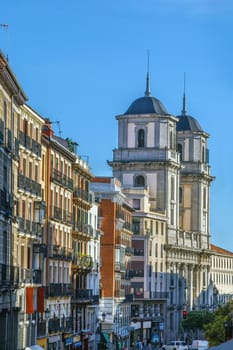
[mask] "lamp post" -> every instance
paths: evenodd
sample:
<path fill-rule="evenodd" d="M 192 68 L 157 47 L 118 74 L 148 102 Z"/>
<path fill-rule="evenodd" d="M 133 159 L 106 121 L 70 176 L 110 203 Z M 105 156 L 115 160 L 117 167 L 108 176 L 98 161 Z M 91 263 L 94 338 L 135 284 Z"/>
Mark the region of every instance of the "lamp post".
<path fill-rule="evenodd" d="M 82 313 L 81 309 L 78 309 L 77 312 L 77 332 L 79 330 L 81 334 L 81 317 Z"/>
<path fill-rule="evenodd" d="M 102 329 L 102 325 L 104 322 L 106 318 L 106 315 L 104 311 L 101 316 L 101 319 L 99 321 L 99 325 L 100 337 L 100 341 L 98 349 L 99 347 L 99 350 L 100 350 L 104 348 L 103 345 Z"/>
<path fill-rule="evenodd" d="M 46 350 L 48 347 L 48 332 L 49 334 L 48 328 L 48 324 L 50 316 L 50 311 L 47 307 L 45 311 L 44 310 L 46 322 L 46 339 L 47 337 L 46 344 Z"/>

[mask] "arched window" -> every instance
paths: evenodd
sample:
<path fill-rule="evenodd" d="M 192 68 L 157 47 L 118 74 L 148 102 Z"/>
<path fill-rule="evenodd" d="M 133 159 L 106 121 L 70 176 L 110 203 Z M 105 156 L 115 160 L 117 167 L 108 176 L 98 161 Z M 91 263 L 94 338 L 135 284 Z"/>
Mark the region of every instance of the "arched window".
<path fill-rule="evenodd" d="M 183 158 L 183 152 L 182 145 L 180 144 L 177 145 L 177 150 L 180 154 L 180 159 L 182 162 Z"/>
<path fill-rule="evenodd" d="M 135 182 L 135 187 L 144 187 L 145 185 L 145 180 L 143 176 L 141 175 L 140 175 L 136 177 Z"/>
<path fill-rule="evenodd" d="M 143 129 L 140 129 L 138 132 L 138 147 L 144 147 L 145 145 L 145 133 Z"/>

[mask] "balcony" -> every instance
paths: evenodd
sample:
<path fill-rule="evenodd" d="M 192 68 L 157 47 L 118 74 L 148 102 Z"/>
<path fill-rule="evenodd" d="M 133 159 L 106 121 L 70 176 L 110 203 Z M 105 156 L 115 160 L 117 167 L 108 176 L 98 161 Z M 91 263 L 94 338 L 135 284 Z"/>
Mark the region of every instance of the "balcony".
<path fill-rule="evenodd" d="M 92 204 L 93 199 L 91 194 L 87 191 L 82 189 L 75 189 L 73 193 L 73 196 L 74 200 L 79 200 L 79 199 L 84 201 L 90 204 L 91 202 Z"/>
<path fill-rule="evenodd" d="M 19 280 L 19 268 L 14 266 L 4 264 L 0 264 L 0 290 L 3 290 L 11 288 L 18 286 Z"/>
<path fill-rule="evenodd" d="M 41 157 L 41 144 L 36 141 L 32 139 L 32 143 L 31 148 L 32 153 L 33 153 L 39 157 Z"/>
<path fill-rule="evenodd" d="M 125 253 L 127 254 L 125 255 L 131 255 L 129 256 L 134 255 L 134 248 L 130 247 L 126 247 Z"/>
<path fill-rule="evenodd" d="M 73 303 L 92 303 L 94 302 L 94 298 L 92 289 L 79 289 L 75 291 L 74 290 L 74 294 L 71 301 Z"/>
<path fill-rule="evenodd" d="M 123 289 L 119 289 L 121 290 L 115 290 L 114 296 L 117 298 L 125 298 L 125 290 Z"/>
<path fill-rule="evenodd" d="M 140 277 L 144 277 L 144 270 L 129 270 L 129 278 Z"/>
<path fill-rule="evenodd" d="M 134 248 L 134 256 L 144 256 L 144 249 L 138 249 Z"/>
<path fill-rule="evenodd" d="M 57 333 L 61 330 L 60 323 L 60 319 L 55 317 L 51 319 L 49 319 L 48 324 L 48 331 L 50 334 L 53 333 Z"/>
<path fill-rule="evenodd" d="M 126 222 L 123 224 L 123 228 L 129 231 L 132 231 L 132 224 L 128 223 L 130 222 Z"/>
<path fill-rule="evenodd" d="M 19 279 L 20 283 L 32 283 L 33 279 L 33 270 L 31 269 L 19 268 Z"/>
<path fill-rule="evenodd" d="M 69 249 L 65 247 L 61 247 L 57 245 L 53 245 L 51 255 L 50 253 L 50 258 L 65 260 L 69 260 L 71 261 L 73 257 L 73 254 L 72 249 Z"/>
<path fill-rule="evenodd" d="M 126 272 L 126 264 L 124 263 L 119 262 L 115 262 L 115 271 Z"/>
<path fill-rule="evenodd" d="M 33 272 L 33 283 L 36 284 L 41 284 L 42 282 L 42 271 L 39 269 L 34 269 Z"/>
<path fill-rule="evenodd" d="M 61 172 L 58 170 L 54 168 L 51 171 L 50 180 L 60 185 L 63 185 L 63 176 L 62 172 Z"/>
<path fill-rule="evenodd" d="M 56 206 L 50 206 L 50 214 L 51 218 L 55 220 L 62 221 L 62 209 Z"/>
<path fill-rule="evenodd" d="M 62 178 L 62 182 L 64 186 L 65 187 L 70 190 L 73 191 L 73 179 L 65 175 L 63 175 Z"/>
<path fill-rule="evenodd" d="M 77 254 L 76 253 L 73 259 L 73 262 L 72 269 L 76 271 L 74 272 L 87 272 L 87 273 L 91 271 L 93 267 L 93 260 L 92 256 L 88 255 L 83 255 L 80 253 Z"/>
<path fill-rule="evenodd" d="M 73 294 L 73 285 L 71 284 L 53 283 L 50 283 L 49 286 L 46 287 L 46 296 L 49 297 L 67 296 L 72 296 Z"/>
<path fill-rule="evenodd" d="M 27 177 L 22 174 L 19 174 L 18 177 L 18 186 L 19 190 L 23 191 L 24 192 L 29 193 L 33 195 L 41 197 L 41 184 L 38 183 L 38 182 L 31 179 Z"/>
<path fill-rule="evenodd" d="M 44 337 L 46 334 L 46 320 L 41 320 L 43 321 L 39 321 L 37 324 L 37 336 L 40 337 Z"/>
<path fill-rule="evenodd" d="M 17 217 L 18 224 L 19 228 L 19 232 L 25 234 L 30 235 L 32 238 L 39 239 L 42 237 L 42 229 L 41 224 L 25 219 L 21 217 Z"/>
<path fill-rule="evenodd" d="M 63 221 L 68 224 L 72 225 L 73 221 L 72 212 L 66 211 L 68 210 L 63 210 Z"/>

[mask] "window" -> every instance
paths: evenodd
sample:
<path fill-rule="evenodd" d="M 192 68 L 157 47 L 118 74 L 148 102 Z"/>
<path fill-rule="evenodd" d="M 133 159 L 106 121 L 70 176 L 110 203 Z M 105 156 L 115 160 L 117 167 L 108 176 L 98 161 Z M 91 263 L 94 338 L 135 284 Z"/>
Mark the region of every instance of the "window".
<path fill-rule="evenodd" d="M 178 144 L 177 146 L 177 150 L 179 154 L 180 152 L 180 159 L 182 162 L 183 158 L 183 149 L 181 144 Z"/>
<path fill-rule="evenodd" d="M 137 210 L 140 210 L 140 200 L 138 199 L 133 199 L 133 208 Z"/>
<path fill-rule="evenodd" d="M 138 147 L 144 147 L 145 145 L 145 133 L 143 129 L 140 129 L 138 132 Z"/>
<path fill-rule="evenodd" d="M 206 192 L 206 188 L 204 188 L 203 191 L 203 208 L 206 209 L 207 207 L 207 199 Z"/>
<path fill-rule="evenodd" d="M 205 158 L 206 154 L 205 146 L 202 146 L 202 161 L 203 163 L 207 160 L 205 159 L 206 157 Z"/>
<path fill-rule="evenodd" d="M 136 177 L 135 182 L 135 187 L 144 187 L 145 185 L 145 180 L 143 176 L 141 175 L 140 175 Z"/>
<path fill-rule="evenodd" d="M 133 229 L 133 233 L 135 234 L 139 234 L 140 232 L 140 222 L 138 221 L 133 221 L 132 225 Z"/>
<path fill-rule="evenodd" d="M 183 190 L 180 186 L 179 191 L 179 203 L 182 204 L 183 202 Z"/>
<path fill-rule="evenodd" d="M 35 181 L 38 182 L 38 165 L 35 165 Z"/>
<path fill-rule="evenodd" d="M 174 177 L 171 177 L 171 200 L 174 200 L 175 198 L 175 184 Z"/>

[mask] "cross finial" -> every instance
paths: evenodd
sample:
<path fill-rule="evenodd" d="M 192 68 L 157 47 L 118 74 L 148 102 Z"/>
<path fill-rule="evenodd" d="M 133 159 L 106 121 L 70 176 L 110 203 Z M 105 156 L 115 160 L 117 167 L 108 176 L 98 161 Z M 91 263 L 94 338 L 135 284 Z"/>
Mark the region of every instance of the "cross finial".
<path fill-rule="evenodd" d="M 184 73 L 184 87 L 183 102 L 182 115 L 186 115 L 187 111 L 186 110 L 186 94 L 185 96 L 186 88 L 186 73 Z"/>
<path fill-rule="evenodd" d="M 150 52 L 148 48 L 147 57 L 148 55 L 147 59 L 148 57 L 147 62 L 147 72 L 146 83 L 146 87 L 145 96 L 148 96 L 146 97 L 150 96 L 151 92 L 150 94 L 150 83 L 149 68 L 149 64 Z"/>

